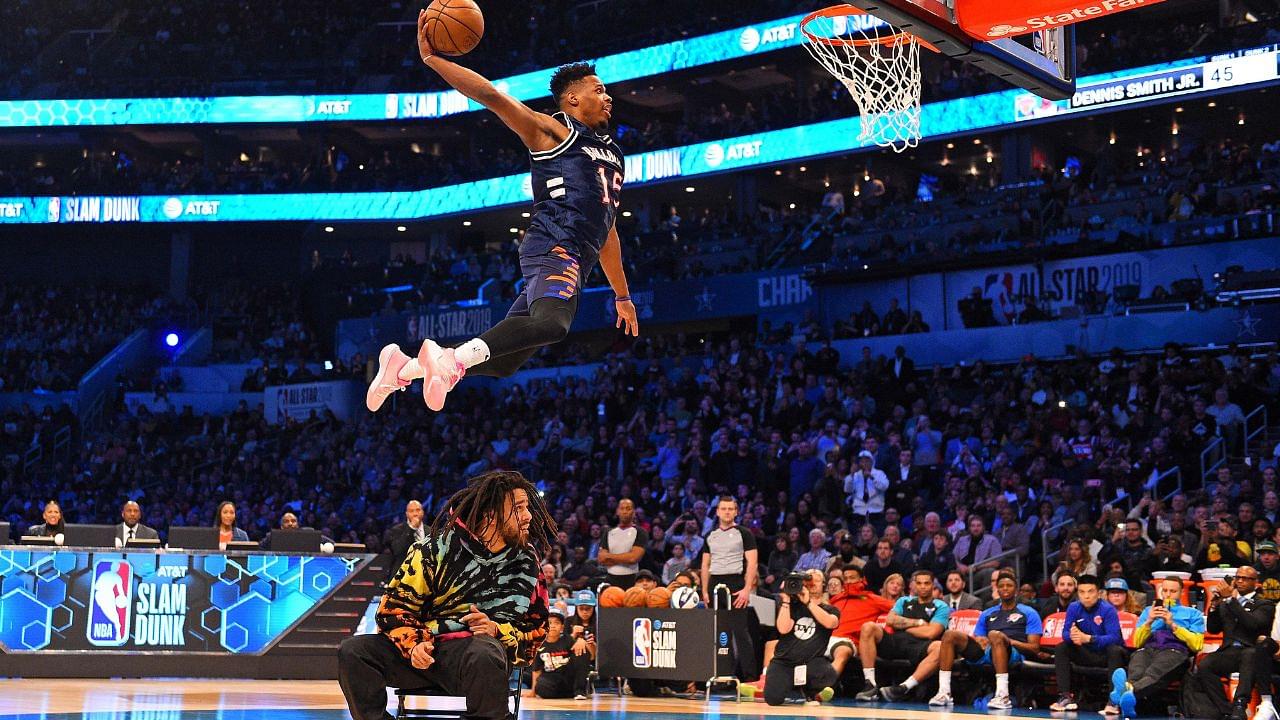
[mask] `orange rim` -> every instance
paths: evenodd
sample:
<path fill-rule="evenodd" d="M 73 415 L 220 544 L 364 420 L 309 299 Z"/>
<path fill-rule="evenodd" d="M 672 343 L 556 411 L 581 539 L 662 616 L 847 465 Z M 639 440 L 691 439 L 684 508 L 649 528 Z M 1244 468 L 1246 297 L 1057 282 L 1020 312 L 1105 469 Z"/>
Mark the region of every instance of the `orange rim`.
<path fill-rule="evenodd" d="M 851 4 L 841 4 L 817 10 L 806 16 L 800 23 L 800 30 L 811 42 L 834 46 L 855 47 L 867 47 L 875 45 L 894 45 L 904 42 L 910 37 L 922 46 L 934 52 L 941 52 L 930 43 L 906 31 L 898 31 L 886 36 L 866 39 L 822 38 L 811 33 L 808 28 L 809 23 L 818 18 L 860 15 L 869 15 L 871 14 Z"/>

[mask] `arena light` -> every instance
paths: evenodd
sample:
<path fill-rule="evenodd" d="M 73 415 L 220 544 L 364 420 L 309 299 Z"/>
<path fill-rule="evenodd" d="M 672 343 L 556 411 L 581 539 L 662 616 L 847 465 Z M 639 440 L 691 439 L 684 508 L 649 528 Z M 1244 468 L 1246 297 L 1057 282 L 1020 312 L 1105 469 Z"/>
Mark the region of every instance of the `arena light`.
<path fill-rule="evenodd" d="M 531 213 L 526 211 L 521 213 L 521 217 L 524 218 L 529 218 L 531 217 Z"/>
<path fill-rule="evenodd" d="M 329 233 L 333 233 L 335 229 L 334 228 L 333 226 L 325 226 L 324 228 L 324 232 Z"/>
<path fill-rule="evenodd" d="M 686 186 L 684 189 L 686 193 L 691 193 L 695 192 L 696 188 L 692 186 Z"/>
<path fill-rule="evenodd" d="M 407 231 L 407 227 L 402 225 L 396 227 L 397 231 L 402 233 Z"/>
<path fill-rule="evenodd" d="M 464 227 L 470 227 L 472 226 L 472 222 L 468 220 L 467 220 L 462 223 Z"/>
<path fill-rule="evenodd" d="M 164 340 L 167 347 L 172 348 L 176 348 L 180 342 L 180 338 L 178 334 L 174 332 L 170 332 L 165 335 Z"/>
<path fill-rule="evenodd" d="M 628 210 L 622 212 L 622 216 L 627 218 L 632 217 L 632 212 Z"/>
<path fill-rule="evenodd" d="M 508 229 L 511 234 L 517 234 L 519 231 L 519 229 L 515 227 L 512 227 Z"/>

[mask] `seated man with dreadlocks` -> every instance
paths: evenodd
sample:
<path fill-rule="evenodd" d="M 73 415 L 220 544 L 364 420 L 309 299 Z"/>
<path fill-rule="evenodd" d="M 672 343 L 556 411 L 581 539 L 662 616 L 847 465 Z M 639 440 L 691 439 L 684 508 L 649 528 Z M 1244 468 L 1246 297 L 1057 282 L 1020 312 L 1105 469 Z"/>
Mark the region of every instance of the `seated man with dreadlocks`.
<path fill-rule="evenodd" d="M 450 499 L 423 540 L 415 544 L 389 584 L 376 616 L 380 633 L 347 638 L 339 649 L 339 682 L 354 720 L 386 720 L 386 687 L 429 689 L 466 699 L 466 718 L 503 720 L 509 716 L 506 692 L 513 663 L 529 664 L 545 636 L 548 613 L 547 587 L 539 580 L 538 556 L 546 556 L 557 530 L 535 488 L 519 472 L 497 471 L 477 476 Z"/>

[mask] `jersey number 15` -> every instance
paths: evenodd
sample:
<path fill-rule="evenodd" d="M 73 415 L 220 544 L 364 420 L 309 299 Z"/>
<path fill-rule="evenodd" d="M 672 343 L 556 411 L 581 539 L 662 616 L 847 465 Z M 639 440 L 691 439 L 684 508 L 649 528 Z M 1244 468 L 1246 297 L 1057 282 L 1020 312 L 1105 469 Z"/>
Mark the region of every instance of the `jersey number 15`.
<path fill-rule="evenodd" d="M 617 171 L 613 171 L 612 182 L 608 179 L 606 168 L 597 166 L 597 169 L 603 192 L 602 195 L 602 202 L 607 205 L 611 205 L 616 208 L 620 203 L 620 195 L 623 185 L 623 173 Z"/>

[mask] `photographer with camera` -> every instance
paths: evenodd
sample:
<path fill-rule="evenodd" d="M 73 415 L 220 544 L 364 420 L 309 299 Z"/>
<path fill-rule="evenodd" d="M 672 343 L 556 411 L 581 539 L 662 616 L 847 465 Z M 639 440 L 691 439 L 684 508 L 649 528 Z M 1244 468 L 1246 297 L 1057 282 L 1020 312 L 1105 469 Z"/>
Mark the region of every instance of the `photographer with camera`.
<path fill-rule="evenodd" d="M 840 612 L 832 605 L 819 602 L 816 593 L 810 586 L 808 573 L 792 572 L 783 579 L 777 605 L 776 628 L 780 637 L 775 652 L 765 675 L 764 697 L 767 703 L 774 706 L 783 704 L 794 687 L 801 687 L 808 706 L 832 699 L 838 675 L 825 653 L 833 631 L 838 626 Z"/>

